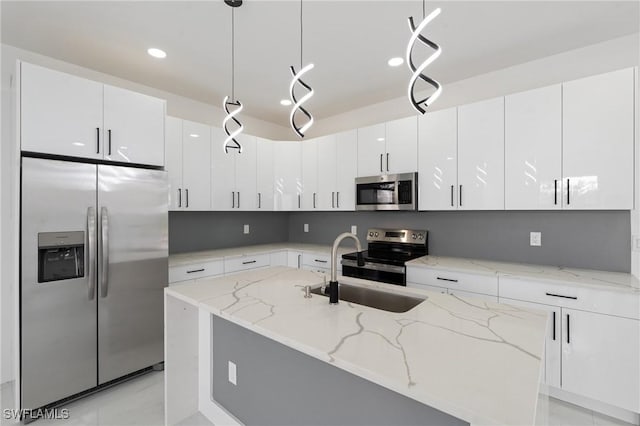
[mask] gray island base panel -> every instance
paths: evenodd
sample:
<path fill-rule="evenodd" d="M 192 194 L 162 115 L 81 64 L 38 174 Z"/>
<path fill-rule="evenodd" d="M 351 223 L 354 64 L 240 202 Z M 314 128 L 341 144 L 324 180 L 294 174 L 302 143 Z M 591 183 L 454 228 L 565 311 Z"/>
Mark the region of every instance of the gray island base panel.
<path fill-rule="evenodd" d="M 470 425 L 466 422 L 307 355 L 219 317 L 211 314 L 212 346 L 212 398 L 245 425 L 332 425 L 340 426 L 355 425 L 367 426 L 380 425 L 423 425 L 446 426 Z M 237 367 L 237 386 L 228 381 L 228 361 L 235 363 Z"/>

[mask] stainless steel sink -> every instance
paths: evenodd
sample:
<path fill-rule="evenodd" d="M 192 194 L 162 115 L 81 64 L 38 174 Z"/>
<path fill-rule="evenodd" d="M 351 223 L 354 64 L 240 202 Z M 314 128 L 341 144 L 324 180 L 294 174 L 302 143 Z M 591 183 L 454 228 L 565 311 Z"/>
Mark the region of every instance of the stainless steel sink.
<path fill-rule="evenodd" d="M 398 313 L 406 312 L 424 301 L 428 297 L 411 296 L 383 291 L 369 288 L 344 284 L 339 284 L 339 300 L 353 303 L 391 312 Z M 322 286 L 311 290 L 311 293 L 328 297 L 328 295 L 323 293 Z"/>

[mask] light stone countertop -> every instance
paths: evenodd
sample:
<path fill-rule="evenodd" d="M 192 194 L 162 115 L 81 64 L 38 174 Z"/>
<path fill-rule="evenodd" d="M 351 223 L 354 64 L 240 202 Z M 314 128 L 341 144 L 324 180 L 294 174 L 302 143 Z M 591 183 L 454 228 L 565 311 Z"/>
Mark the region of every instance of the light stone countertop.
<path fill-rule="evenodd" d="M 279 266 L 245 272 L 228 276 L 200 279 L 195 282 L 165 289 L 166 293 L 292 348 L 473 424 L 530 425 L 534 423 L 547 319 L 545 312 L 459 297 L 422 290 L 341 277 L 340 281 L 379 288 L 398 293 L 427 296 L 426 301 L 405 313 L 392 313 L 345 302 L 331 306 L 326 297 L 315 295 L 309 299 L 303 298 L 303 286 L 317 285 L 323 281 L 322 275 L 314 272 Z"/>
<path fill-rule="evenodd" d="M 618 291 L 625 291 L 633 293 L 640 293 L 640 280 L 631 274 L 627 273 L 612 272 L 544 265 L 525 264 L 463 258 L 431 256 L 425 256 L 406 263 L 407 267 L 421 267 L 458 272 L 536 280 L 552 282 L 557 284 L 586 286 L 599 289 Z"/>
<path fill-rule="evenodd" d="M 254 245 L 238 247 L 173 254 L 169 256 L 169 267 L 189 265 L 207 261 L 221 260 L 225 258 L 237 257 L 247 255 L 254 255 L 286 250 L 298 251 L 310 253 L 325 254 L 330 254 L 332 246 L 330 245 L 307 244 L 301 243 L 286 243 L 281 243 Z M 353 243 L 346 242 L 337 249 L 339 256 L 356 250 Z"/>

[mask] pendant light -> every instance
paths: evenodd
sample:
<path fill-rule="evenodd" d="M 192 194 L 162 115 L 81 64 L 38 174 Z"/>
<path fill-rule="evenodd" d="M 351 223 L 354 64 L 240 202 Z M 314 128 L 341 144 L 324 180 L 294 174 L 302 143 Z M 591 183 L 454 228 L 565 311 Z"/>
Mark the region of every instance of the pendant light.
<path fill-rule="evenodd" d="M 406 55 L 406 62 L 412 73 L 408 86 L 408 97 L 412 105 L 419 113 L 424 114 L 426 110 L 440 95 L 442 91 L 442 85 L 434 79 L 429 77 L 423 73 L 428 66 L 440 56 L 442 50 L 440 46 L 425 37 L 421 33 L 431 21 L 440 14 L 441 9 L 437 8 L 425 17 L 425 0 L 423 0 L 423 21 L 416 27 L 412 16 L 408 18 L 409 29 L 412 33 L 407 46 Z M 414 64 L 412 57 L 413 50 L 418 40 L 423 44 L 435 50 L 432 54 L 428 57 L 417 67 Z M 436 90 L 431 95 L 419 100 L 415 98 L 416 85 L 418 78 L 432 86 Z"/>
<path fill-rule="evenodd" d="M 314 68 L 314 64 L 310 63 L 303 67 L 303 21 L 302 0 L 300 0 L 300 70 L 296 73 L 294 66 L 290 66 L 290 71 L 293 77 L 290 84 L 289 91 L 291 100 L 293 104 L 289 118 L 290 125 L 295 132 L 300 138 L 304 138 L 306 132 L 312 125 L 314 121 L 313 117 L 302 105 L 306 102 L 313 96 L 314 92 L 312 88 L 302 80 L 302 76 L 309 71 Z M 299 99 L 296 97 L 294 89 L 298 82 L 308 92 Z M 307 119 L 306 123 L 300 127 L 296 121 L 296 116 L 299 116 L 298 111 L 304 115 Z"/>
<path fill-rule="evenodd" d="M 231 7 L 231 78 L 231 97 L 225 96 L 223 103 L 223 108 L 226 114 L 222 124 L 226 137 L 223 143 L 224 152 L 228 154 L 230 149 L 239 151 L 237 152 L 242 154 L 242 147 L 237 138 L 244 128 L 240 121 L 235 117 L 242 111 L 243 107 L 241 102 L 235 98 L 235 24 L 234 13 L 236 8 L 242 5 L 242 0 L 224 0 L 226 4 Z M 236 128 L 232 131 L 229 130 L 230 120 L 235 124 Z"/>

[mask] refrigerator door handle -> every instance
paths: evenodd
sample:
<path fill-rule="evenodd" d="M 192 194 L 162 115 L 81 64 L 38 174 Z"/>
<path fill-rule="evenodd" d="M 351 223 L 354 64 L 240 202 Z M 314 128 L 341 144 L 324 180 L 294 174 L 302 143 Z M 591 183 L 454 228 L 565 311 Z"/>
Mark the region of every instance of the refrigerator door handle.
<path fill-rule="evenodd" d="M 95 298 L 95 290 L 96 278 L 95 274 L 96 266 L 95 249 L 96 251 L 96 225 L 95 208 L 90 206 L 87 210 L 87 233 L 88 255 L 88 277 L 89 281 L 88 286 L 88 299 L 91 300 Z"/>
<path fill-rule="evenodd" d="M 102 298 L 106 297 L 108 292 L 108 277 L 109 255 L 108 228 L 109 226 L 108 211 L 106 207 L 102 207 L 101 210 L 101 247 L 102 245 L 100 264 L 101 262 L 100 294 Z"/>

